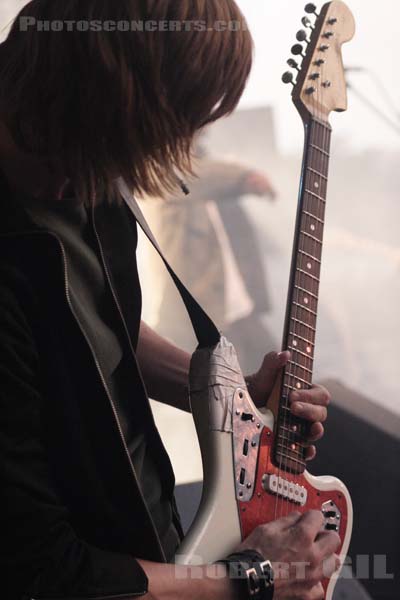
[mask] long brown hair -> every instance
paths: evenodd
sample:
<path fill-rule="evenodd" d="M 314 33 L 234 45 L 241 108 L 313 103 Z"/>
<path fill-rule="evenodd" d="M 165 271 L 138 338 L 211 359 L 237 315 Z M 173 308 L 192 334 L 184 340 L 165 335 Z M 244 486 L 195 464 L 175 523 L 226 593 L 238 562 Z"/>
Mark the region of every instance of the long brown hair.
<path fill-rule="evenodd" d="M 234 110 L 243 92 L 251 68 L 253 45 L 244 18 L 234 0 L 32 0 L 19 14 L 2 49 L 0 72 L 0 104 L 7 107 L 8 119 L 18 142 L 24 149 L 37 155 L 57 157 L 81 198 L 88 198 L 101 186 L 112 192 L 116 176 L 122 176 L 134 192 L 156 195 L 176 189 L 176 172 L 191 173 L 191 148 L 194 136 L 199 129 Z M 46 22 L 107 21 L 136 23 L 136 31 L 70 30 L 55 31 L 45 25 L 21 28 L 21 19 L 30 17 Z M 150 31 L 139 26 L 148 21 L 182 24 L 181 30 L 165 31 L 165 25 Z M 222 22 L 227 24 L 225 28 L 215 25 Z"/>

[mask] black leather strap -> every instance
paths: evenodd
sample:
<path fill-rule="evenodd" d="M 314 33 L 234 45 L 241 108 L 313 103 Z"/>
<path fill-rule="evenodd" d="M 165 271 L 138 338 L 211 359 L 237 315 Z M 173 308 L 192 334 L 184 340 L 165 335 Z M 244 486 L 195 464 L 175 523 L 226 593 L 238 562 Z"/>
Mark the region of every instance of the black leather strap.
<path fill-rule="evenodd" d="M 244 600 L 273 600 L 274 594 L 274 573 L 270 561 L 266 560 L 257 552 L 253 550 L 247 550 L 229 555 L 226 559 L 217 562 L 225 564 L 229 571 L 229 575 L 236 583 L 240 598 Z"/>
<path fill-rule="evenodd" d="M 200 347 L 202 348 L 215 346 L 219 342 L 221 335 L 216 326 L 180 280 L 173 270 L 164 256 L 138 204 L 132 194 L 123 180 L 119 178 L 118 183 L 120 192 L 125 202 L 139 225 L 162 259 L 178 290 L 181 296 L 188 313 L 196 335 Z"/>

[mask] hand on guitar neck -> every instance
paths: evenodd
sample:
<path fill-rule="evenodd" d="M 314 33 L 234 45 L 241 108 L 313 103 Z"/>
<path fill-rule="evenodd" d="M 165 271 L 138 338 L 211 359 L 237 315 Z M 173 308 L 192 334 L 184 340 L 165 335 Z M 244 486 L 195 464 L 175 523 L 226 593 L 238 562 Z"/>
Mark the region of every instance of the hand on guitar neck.
<path fill-rule="evenodd" d="M 306 461 L 312 460 L 316 454 L 316 449 L 313 444 L 324 436 L 324 428 L 322 424 L 327 418 L 327 406 L 329 405 L 331 397 L 327 389 L 321 386 L 313 385 L 311 389 L 305 390 L 293 391 L 290 396 L 292 414 L 310 423 L 308 430 L 307 441 L 309 445 L 306 455 Z M 287 365 L 291 358 L 290 352 L 282 352 L 280 353 L 272 352 L 266 355 L 258 372 L 246 378 L 248 389 L 253 401 L 258 408 L 262 408 L 268 405 L 268 400 L 273 390 L 278 377 L 281 370 Z"/>

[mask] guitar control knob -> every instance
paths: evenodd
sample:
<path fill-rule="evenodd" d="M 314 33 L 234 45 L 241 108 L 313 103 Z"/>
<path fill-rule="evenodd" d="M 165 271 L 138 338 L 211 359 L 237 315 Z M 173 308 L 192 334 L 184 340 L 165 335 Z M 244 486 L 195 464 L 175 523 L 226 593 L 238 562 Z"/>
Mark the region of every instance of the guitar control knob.
<path fill-rule="evenodd" d="M 319 49 L 321 52 L 325 52 L 331 47 L 328 44 L 324 44 L 320 46 Z"/>
<path fill-rule="evenodd" d="M 305 92 L 308 95 L 312 95 L 314 92 L 315 94 L 316 88 L 314 87 L 310 87 L 306 89 Z"/>
<path fill-rule="evenodd" d="M 331 25 L 333 25 L 337 23 L 338 19 L 336 18 L 331 18 L 328 20 L 328 24 Z"/>
<path fill-rule="evenodd" d="M 328 511 L 324 512 L 324 517 L 328 519 L 335 519 L 337 518 L 337 514 L 336 511 Z"/>
<path fill-rule="evenodd" d="M 308 3 L 305 7 L 305 12 L 309 14 L 317 14 L 316 9 L 317 8 L 315 4 L 311 3 Z"/>
<path fill-rule="evenodd" d="M 291 49 L 292 54 L 295 55 L 304 55 L 304 47 L 300 44 L 295 44 Z"/>
<path fill-rule="evenodd" d="M 293 73 L 292 73 L 288 71 L 283 74 L 282 79 L 283 83 L 287 84 L 291 84 L 290 83 L 294 85 L 294 78 Z"/>
<path fill-rule="evenodd" d="M 337 532 L 339 531 L 339 527 L 338 526 L 334 524 L 328 524 L 330 523 L 326 524 L 325 529 L 329 531 L 333 531 Z"/>
<path fill-rule="evenodd" d="M 296 35 L 296 39 L 300 42 L 304 42 L 307 41 L 307 32 L 304 30 L 299 30 Z"/>

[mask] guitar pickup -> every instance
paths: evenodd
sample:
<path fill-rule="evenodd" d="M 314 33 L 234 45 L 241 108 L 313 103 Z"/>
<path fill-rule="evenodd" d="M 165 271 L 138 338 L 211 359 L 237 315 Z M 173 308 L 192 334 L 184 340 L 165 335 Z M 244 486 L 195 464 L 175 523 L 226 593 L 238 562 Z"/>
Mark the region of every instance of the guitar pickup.
<path fill-rule="evenodd" d="M 265 474 L 262 479 L 262 485 L 265 491 L 283 498 L 301 506 L 305 506 L 307 501 L 307 492 L 306 488 L 298 484 L 287 479 L 270 474 Z"/>

